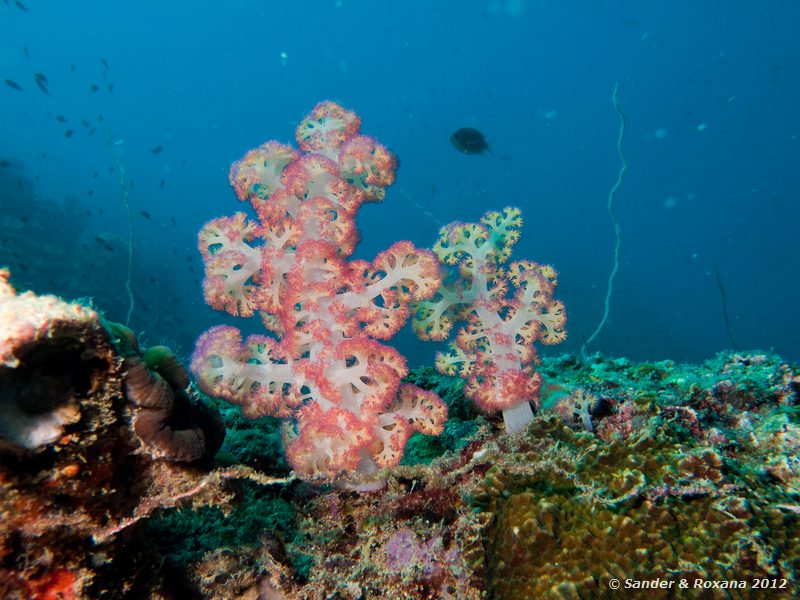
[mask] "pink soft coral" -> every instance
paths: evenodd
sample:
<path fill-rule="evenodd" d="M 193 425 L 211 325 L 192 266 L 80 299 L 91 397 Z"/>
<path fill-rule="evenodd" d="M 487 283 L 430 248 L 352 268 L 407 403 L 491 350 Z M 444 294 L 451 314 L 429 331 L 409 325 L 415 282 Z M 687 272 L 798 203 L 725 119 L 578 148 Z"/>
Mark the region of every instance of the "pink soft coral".
<path fill-rule="evenodd" d="M 333 102 L 323 102 L 299 125 L 296 136 L 302 152 L 270 141 L 232 165 L 230 180 L 240 200 L 250 200 L 260 222 L 249 221 L 243 213 L 210 221 L 198 235 L 206 267 L 205 292 L 207 304 L 238 317 L 260 313 L 265 326 L 275 337 L 253 335 L 243 341 L 239 330 L 228 326 L 213 327 L 199 338 L 191 365 L 203 391 L 241 405 L 247 417 L 270 415 L 288 420 L 284 432 L 287 459 L 297 474 L 308 480 L 355 479 L 372 476 L 378 468 L 399 464 L 407 441 L 413 433 L 439 434 L 447 417 L 446 405 L 434 394 L 399 382 L 407 373 L 406 361 L 397 351 L 375 340 L 388 340 L 406 323 L 410 303 L 432 297 L 440 283 L 436 256 L 405 241 L 399 241 L 370 261 L 348 260 L 359 238 L 354 216 L 362 202 L 379 201 L 394 178 L 396 158 L 374 139 L 358 135 L 359 117 Z"/>
<path fill-rule="evenodd" d="M 506 208 L 501 212 L 489 212 L 477 223 L 455 223 L 443 228 L 434 250 L 449 272 L 435 298 L 415 305 L 414 329 L 422 339 L 445 340 L 456 321 L 466 321 L 447 352 L 438 354 L 437 369 L 443 374 L 460 376 L 466 380 L 464 392 L 485 413 L 502 411 L 507 431 L 513 433 L 521 430 L 532 418 L 531 402 L 538 406 L 541 377 L 532 367 L 538 360 L 533 343 L 555 344 L 566 338 L 564 305 L 553 298 L 557 275 L 552 267 L 527 261 L 516 261 L 507 265 L 513 246 L 519 238 L 522 220 L 519 208 Z"/>

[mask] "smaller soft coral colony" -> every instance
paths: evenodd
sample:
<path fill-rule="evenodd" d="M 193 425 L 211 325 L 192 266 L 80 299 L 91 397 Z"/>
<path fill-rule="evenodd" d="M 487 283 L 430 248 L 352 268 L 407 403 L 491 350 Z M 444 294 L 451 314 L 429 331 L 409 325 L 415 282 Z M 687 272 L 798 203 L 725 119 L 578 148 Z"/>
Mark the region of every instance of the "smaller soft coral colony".
<path fill-rule="evenodd" d="M 379 468 L 397 465 L 412 433 L 439 434 L 447 417 L 446 405 L 434 394 L 400 381 L 407 373 L 406 361 L 398 351 L 377 341 L 390 339 L 406 323 L 411 302 L 431 298 L 440 284 L 437 258 L 430 252 L 416 248 L 408 241 L 397 242 L 370 262 L 348 259 L 359 239 L 354 217 L 361 204 L 383 200 L 385 187 L 393 183 L 397 160 L 386 148 L 368 136 L 359 135 L 360 120 L 357 115 L 330 101 L 318 104 L 296 129 L 300 150 L 272 141 L 252 150 L 232 166 L 229 179 L 240 200 L 249 200 L 260 222 L 249 221 L 244 213 L 211 221 L 200 231 L 199 244 L 206 266 L 205 293 L 207 304 L 236 316 L 251 316 L 258 311 L 272 336 L 252 335 L 242 342 L 240 331 L 230 326 L 216 326 L 199 337 L 191 366 L 203 391 L 241 405 L 247 417 L 270 415 L 285 419 L 284 438 L 287 459 L 298 475 L 309 480 L 369 480 Z"/>
<path fill-rule="evenodd" d="M 522 259 L 506 265 L 514 245 L 519 239 L 522 220 L 519 208 L 506 208 L 501 212 L 487 212 L 479 223 L 454 223 L 444 228 L 433 250 L 449 271 L 434 298 L 415 304 L 414 329 L 422 339 L 445 340 L 455 321 L 466 320 L 447 352 L 438 354 L 437 369 L 444 375 L 458 375 L 466 380 L 463 393 L 487 413 L 502 411 L 507 432 L 520 432 L 534 418 L 530 402 L 538 406 L 542 376 L 532 368 L 538 360 L 533 343 L 554 344 L 564 341 L 566 317 L 563 303 L 552 298 L 557 283 L 555 269 Z"/>

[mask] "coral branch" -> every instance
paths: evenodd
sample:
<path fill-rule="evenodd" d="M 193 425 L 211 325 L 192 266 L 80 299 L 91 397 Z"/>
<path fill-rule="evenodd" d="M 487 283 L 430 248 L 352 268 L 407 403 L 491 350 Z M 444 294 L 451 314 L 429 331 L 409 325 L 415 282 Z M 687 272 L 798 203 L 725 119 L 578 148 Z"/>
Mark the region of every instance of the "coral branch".
<path fill-rule="evenodd" d="M 437 368 L 442 374 L 459 376 L 466 380 L 464 391 L 486 414 L 502 410 L 507 431 L 512 433 L 522 430 L 532 418 L 531 402 L 538 407 L 541 378 L 531 364 L 538 361 L 533 345 L 537 340 L 544 344 L 555 344 L 564 341 L 566 317 L 563 304 L 552 297 L 557 283 L 555 269 L 529 261 L 516 261 L 506 266 L 513 246 L 519 240 L 522 221 L 520 210 L 506 207 L 502 212 L 488 212 L 479 223 L 455 223 L 443 228 L 434 250 L 448 272 L 443 285 L 433 298 L 413 305 L 415 330 L 422 339 L 444 340 L 456 321 L 466 321 L 447 351 L 437 355 Z"/>
<path fill-rule="evenodd" d="M 359 135 L 359 116 L 332 102 L 322 102 L 302 121 L 296 132 L 300 151 L 271 141 L 248 153 L 231 167 L 230 180 L 240 200 L 249 200 L 258 214 L 258 223 L 248 221 L 243 213 L 213 220 L 202 229 L 198 241 L 206 265 L 205 294 L 208 305 L 236 316 L 261 315 L 263 322 L 276 337 L 252 336 L 243 341 L 239 330 L 228 326 L 213 327 L 199 338 L 191 364 L 202 390 L 240 405 L 247 417 L 270 415 L 287 420 L 284 435 L 287 459 L 297 474 L 308 480 L 357 479 L 360 474 L 371 478 L 379 468 L 398 464 L 408 439 L 415 431 L 430 433 L 440 431 L 447 416 L 445 404 L 435 395 L 399 383 L 407 371 L 404 358 L 395 350 L 375 340 L 388 340 L 406 323 L 411 302 L 430 298 L 441 285 L 436 256 L 405 241 L 397 242 L 370 262 L 349 259 L 359 238 L 354 216 L 362 203 L 383 200 L 386 186 L 393 184 L 397 162 L 389 150 L 370 137 Z"/>

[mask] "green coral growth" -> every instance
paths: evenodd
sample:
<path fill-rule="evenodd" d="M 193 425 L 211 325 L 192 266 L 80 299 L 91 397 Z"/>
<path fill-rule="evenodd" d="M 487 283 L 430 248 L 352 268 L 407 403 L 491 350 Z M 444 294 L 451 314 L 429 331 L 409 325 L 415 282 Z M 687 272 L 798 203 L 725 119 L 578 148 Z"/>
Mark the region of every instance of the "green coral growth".
<path fill-rule="evenodd" d="M 297 517 L 294 505 L 280 497 L 280 489 L 267 488 L 242 480 L 237 501 L 228 515 L 216 507 L 203 507 L 198 509 L 163 512 L 147 522 L 147 536 L 156 541 L 160 552 L 173 564 L 186 565 L 199 560 L 207 553 L 221 548 L 234 550 L 261 545 L 264 534 L 277 535 L 285 539 L 292 539 L 297 531 Z"/>

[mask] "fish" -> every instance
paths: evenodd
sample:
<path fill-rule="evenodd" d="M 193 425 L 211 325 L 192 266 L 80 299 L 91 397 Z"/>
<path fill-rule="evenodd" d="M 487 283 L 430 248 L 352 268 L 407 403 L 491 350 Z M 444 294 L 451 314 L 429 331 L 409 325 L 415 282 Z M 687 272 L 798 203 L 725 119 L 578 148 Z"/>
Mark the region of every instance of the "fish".
<path fill-rule="evenodd" d="M 102 208 L 98 208 L 97 211 L 101 216 L 104 214 L 104 209 Z"/>
<path fill-rule="evenodd" d="M 486 151 L 492 152 L 482 133 L 476 129 L 468 127 L 457 129 L 449 138 L 452 145 L 460 152 L 467 154 L 480 154 Z"/>
<path fill-rule="evenodd" d="M 106 59 L 102 58 L 101 57 L 101 62 L 105 69 L 109 69 L 109 64 Z"/>
<path fill-rule="evenodd" d="M 75 64 L 70 64 L 70 70 L 73 75 L 76 71 L 76 67 Z"/>
<path fill-rule="evenodd" d="M 14 81 L 10 79 L 5 79 L 5 81 L 6 85 L 15 90 L 19 91 L 23 91 L 23 88 L 19 84 Z"/>
<path fill-rule="evenodd" d="M 89 128 L 90 127 L 90 123 L 85 119 L 83 119 L 82 118 L 81 123 L 85 128 Z"/>
<path fill-rule="evenodd" d="M 23 46 L 23 52 L 25 56 L 29 59 L 30 59 L 30 53 L 27 47 L 25 46 Z"/>
<path fill-rule="evenodd" d="M 160 181 L 160 189 L 163 189 L 165 186 L 165 181 L 166 180 L 162 179 Z"/>
<path fill-rule="evenodd" d="M 41 73 L 35 73 L 34 76 L 36 84 L 41 90 L 41 91 L 47 95 L 49 95 L 48 87 L 48 80 L 45 74 Z"/>
<path fill-rule="evenodd" d="M 151 219 L 152 217 L 152 215 L 148 212 L 144 210 L 140 210 L 140 212 L 141 216 L 147 219 Z"/>
<path fill-rule="evenodd" d="M 67 118 L 66 117 L 62 115 L 59 115 L 54 118 L 60 123 L 65 123 L 67 122 Z"/>
<path fill-rule="evenodd" d="M 108 90 L 109 94 L 113 94 L 114 84 L 109 84 L 108 86 Z"/>
<path fill-rule="evenodd" d="M 11 166 L 11 161 L 5 160 L 0 160 L 0 168 L 7 168 Z"/>
<path fill-rule="evenodd" d="M 94 192 L 94 190 L 93 189 L 89 189 L 87 190 L 87 194 L 89 197 L 93 196 Z"/>
<path fill-rule="evenodd" d="M 109 252 L 114 252 L 114 248 L 107 240 L 100 236 L 95 236 L 95 241 L 102 247 Z"/>
<path fill-rule="evenodd" d="M 64 136 L 67 138 L 68 138 L 72 137 L 74 133 L 73 130 L 69 129 L 68 129 L 64 132 Z"/>
<path fill-rule="evenodd" d="M 95 170 L 92 175 L 93 180 L 94 179 L 97 179 L 98 175 L 98 172 Z"/>
<path fill-rule="evenodd" d="M 94 93 L 98 92 L 100 88 L 99 87 L 98 85 L 94 84 L 92 84 L 90 88 L 91 92 Z"/>
<path fill-rule="evenodd" d="M 163 151 L 164 147 L 163 145 L 158 145 L 151 149 L 151 154 L 155 155 L 159 154 Z"/>
<path fill-rule="evenodd" d="M 21 10 L 26 13 L 30 12 L 28 8 L 19 0 L 15 0 L 15 5 Z"/>

